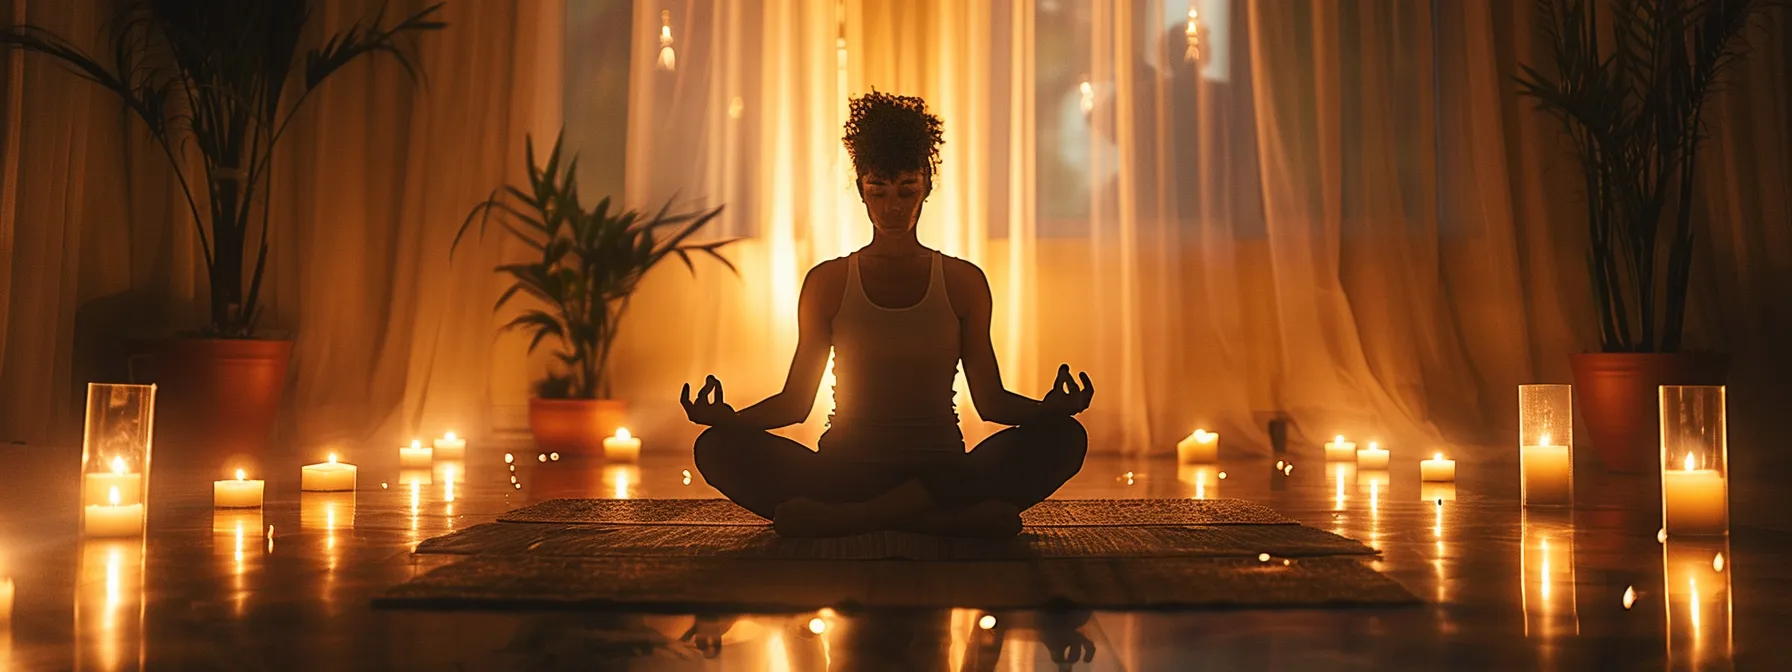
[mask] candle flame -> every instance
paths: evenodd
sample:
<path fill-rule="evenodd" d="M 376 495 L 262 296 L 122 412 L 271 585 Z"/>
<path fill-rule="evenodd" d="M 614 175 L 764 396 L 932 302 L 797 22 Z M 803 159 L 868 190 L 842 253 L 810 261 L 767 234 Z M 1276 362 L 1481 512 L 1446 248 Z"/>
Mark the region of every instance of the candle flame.
<path fill-rule="evenodd" d="M 455 441 L 457 438 L 456 433 L 452 431 L 445 432 L 444 438 L 449 441 Z"/>
<path fill-rule="evenodd" d="M 411 449 L 416 450 L 421 448 L 421 440 L 414 439 L 411 443 Z"/>
<path fill-rule="evenodd" d="M 1694 459 L 1692 454 L 1688 453 L 1684 461 L 1684 469 L 1688 471 L 1694 470 Z"/>
<path fill-rule="evenodd" d="M 1540 436 L 1539 445 L 1544 446 L 1546 447 L 1551 445 L 1551 438 L 1549 434 L 1544 434 Z"/>
<path fill-rule="evenodd" d="M 1715 572 L 1722 572 L 1725 564 L 1722 553 L 1718 553 L 1714 556 L 1712 565 Z"/>
<path fill-rule="evenodd" d="M 1340 444 L 1344 443 L 1344 435 L 1340 434 L 1335 436 L 1334 442 Z"/>
<path fill-rule="evenodd" d="M 1437 461 L 1442 461 L 1442 457 L 1441 453 L 1434 453 L 1434 460 Z"/>
<path fill-rule="evenodd" d="M 109 488 L 108 496 L 108 500 L 111 506 L 116 506 L 120 505 L 121 497 L 119 490 L 115 485 Z"/>
<path fill-rule="evenodd" d="M 631 435 L 628 429 L 624 427 L 619 427 L 615 435 L 615 438 L 623 440 L 627 440 L 631 438 Z"/>
<path fill-rule="evenodd" d="M 337 463 L 338 459 L 338 455 L 333 452 L 328 455 L 328 462 L 332 464 Z"/>
<path fill-rule="evenodd" d="M 235 472 L 236 480 L 241 481 L 245 480 L 246 475 L 244 470 L 238 468 Z"/>
<path fill-rule="evenodd" d="M 1372 440 L 1369 444 L 1368 450 L 1373 451 L 1378 449 L 1378 443 Z"/>
<path fill-rule="evenodd" d="M 117 457 L 115 456 L 111 464 L 112 469 L 115 474 L 124 474 L 126 470 L 125 464 L 121 457 Z"/>

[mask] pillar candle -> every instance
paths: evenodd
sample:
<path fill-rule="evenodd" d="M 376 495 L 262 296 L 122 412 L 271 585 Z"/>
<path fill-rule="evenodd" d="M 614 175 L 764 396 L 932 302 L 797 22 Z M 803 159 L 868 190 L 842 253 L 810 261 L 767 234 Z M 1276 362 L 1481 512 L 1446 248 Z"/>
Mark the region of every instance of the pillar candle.
<path fill-rule="evenodd" d="M 1665 526 L 1669 536 L 1684 534 L 1693 535 L 1722 534 L 1728 532 L 1727 501 L 1727 490 L 1724 478 L 1714 469 L 1692 469 L 1692 458 L 1689 454 L 1685 469 L 1664 470 L 1662 474 Z"/>
<path fill-rule="evenodd" d="M 1352 461 L 1356 459 L 1357 446 L 1355 442 L 1346 441 L 1343 435 L 1337 435 L 1333 441 L 1325 444 L 1325 460 L 1330 461 Z"/>
<path fill-rule="evenodd" d="M 1539 446 L 1523 446 L 1521 450 L 1522 481 L 1525 504 L 1570 504 L 1572 497 L 1572 473 L 1571 454 L 1569 446 L 1549 445 L 1546 436 Z"/>
<path fill-rule="evenodd" d="M 454 431 L 445 432 L 445 437 L 434 439 L 433 444 L 436 458 L 451 460 L 457 460 L 464 459 L 464 453 L 466 445 L 465 440 L 456 436 Z"/>
<path fill-rule="evenodd" d="M 261 480 L 245 480 L 245 471 L 238 469 L 235 480 L 222 480 L 214 481 L 214 508 L 258 508 L 263 505 L 265 481 Z"/>
<path fill-rule="evenodd" d="M 413 440 L 408 447 L 400 447 L 399 452 L 401 469 L 429 469 L 434 457 L 434 452 L 432 448 L 423 446 L 420 440 Z"/>
<path fill-rule="evenodd" d="M 605 458 L 610 460 L 635 462 L 639 456 L 641 445 L 640 439 L 632 437 L 627 428 L 619 428 L 614 436 L 605 438 L 603 442 Z"/>
<path fill-rule="evenodd" d="M 1218 445 L 1219 435 L 1202 429 L 1197 429 L 1188 437 L 1178 443 L 1178 458 L 1180 463 L 1209 463 L 1216 462 L 1218 457 Z"/>
<path fill-rule="evenodd" d="M 1377 442 L 1371 442 L 1367 448 L 1357 451 L 1356 458 L 1359 469 L 1370 470 L 1384 470 L 1388 468 L 1388 450 L 1379 448 Z"/>
<path fill-rule="evenodd" d="M 141 503 L 121 504 L 119 490 L 114 487 L 108 491 L 108 503 L 104 505 L 90 505 L 85 507 L 85 535 L 95 537 L 108 537 L 131 536 L 141 534 L 143 527 L 143 508 Z"/>
<path fill-rule="evenodd" d="M 302 475 L 301 490 L 316 492 L 351 491 L 355 489 L 357 466 L 338 462 L 336 453 L 331 453 L 328 462 L 302 466 Z"/>
<path fill-rule="evenodd" d="M 1454 482 L 1456 465 L 1454 460 L 1445 460 L 1439 452 L 1430 460 L 1425 460 L 1420 463 L 1421 469 L 1421 481 L 1430 482 Z"/>
<path fill-rule="evenodd" d="M 118 490 L 121 504 L 141 503 L 141 474 L 127 471 L 128 467 L 121 457 L 114 457 L 110 462 L 111 471 L 89 473 L 84 476 L 83 491 L 83 504 L 87 506 L 108 505 L 110 491 L 115 488 Z"/>

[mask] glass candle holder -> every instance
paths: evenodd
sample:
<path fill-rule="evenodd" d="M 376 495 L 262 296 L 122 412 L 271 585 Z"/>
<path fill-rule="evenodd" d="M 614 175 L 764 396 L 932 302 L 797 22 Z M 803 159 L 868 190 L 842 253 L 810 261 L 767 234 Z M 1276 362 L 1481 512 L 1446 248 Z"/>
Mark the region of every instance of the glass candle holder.
<path fill-rule="evenodd" d="M 1525 617 L 1524 636 L 1549 640 L 1579 634 L 1574 561 L 1575 530 L 1570 509 L 1546 509 L 1523 512 L 1521 519 L 1521 607 Z"/>
<path fill-rule="evenodd" d="M 1573 462 L 1572 385 L 1545 384 L 1519 386 L 1519 417 L 1522 497 L 1525 506 L 1563 506 L 1572 504 Z"/>
<path fill-rule="evenodd" d="M 102 537 L 133 536 L 142 533 L 151 464 L 155 393 L 155 385 L 138 385 L 89 383 L 82 457 L 82 530 L 88 536 Z"/>
<path fill-rule="evenodd" d="M 1670 538 L 1676 535 L 1727 535 L 1729 524 L 1727 500 L 1727 439 L 1724 386 L 1662 386 L 1660 390 L 1663 526 Z"/>

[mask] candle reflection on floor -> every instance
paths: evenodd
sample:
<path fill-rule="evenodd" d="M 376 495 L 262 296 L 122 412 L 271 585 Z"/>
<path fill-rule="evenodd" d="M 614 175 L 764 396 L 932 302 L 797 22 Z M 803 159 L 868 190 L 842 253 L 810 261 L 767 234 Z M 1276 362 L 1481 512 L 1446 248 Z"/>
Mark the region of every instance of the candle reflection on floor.
<path fill-rule="evenodd" d="M 263 511 L 258 510 L 213 510 L 213 548 L 215 556 L 226 560 L 225 571 L 231 577 L 233 613 L 240 618 L 245 612 L 248 594 L 246 579 L 248 563 L 252 551 L 258 555 L 262 547 L 263 529 Z"/>
<path fill-rule="evenodd" d="M 1574 564 L 1574 528 L 1571 510 L 1543 510 L 1526 508 L 1521 516 L 1521 605 L 1524 615 L 1524 631 L 1527 636 L 1551 640 L 1579 633 L 1579 625 Z M 1553 648 L 1545 645 L 1544 653 L 1553 653 Z"/>
<path fill-rule="evenodd" d="M 1198 500 L 1215 499 L 1219 498 L 1219 490 L 1218 467 L 1211 465 L 1179 464 L 1177 468 L 1179 481 L 1193 486 L 1192 498 Z"/>
<path fill-rule="evenodd" d="M 636 494 L 636 490 L 640 480 L 640 471 L 638 466 L 625 464 L 614 464 L 603 467 L 603 483 L 607 492 L 603 495 L 613 499 L 631 499 Z"/>
<path fill-rule="evenodd" d="M 142 668 L 143 541 L 137 539 L 127 540 L 88 540 L 81 543 L 81 568 L 78 578 L 75 606 L 76 667 L 80 669 L 117 670 Z"/>
<path fill-rule="evenodd" d="M 1670 535 L 1663 547 L 1663 568 L 1667 634 L 1667 656 L 1670 667 L 1696 669 L 1708 666 L 1724 667 L 1733 660 L 1731 574 L 1728 537 L 1694 537 Z"/>

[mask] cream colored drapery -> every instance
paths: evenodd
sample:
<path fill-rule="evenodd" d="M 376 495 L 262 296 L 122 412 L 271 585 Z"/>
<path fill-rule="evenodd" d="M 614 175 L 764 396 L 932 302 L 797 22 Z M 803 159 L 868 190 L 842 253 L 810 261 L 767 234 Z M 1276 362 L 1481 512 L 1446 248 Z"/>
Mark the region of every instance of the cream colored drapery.
<path fill-rule="evenodd" d="M 491 270 L 504 252 L 502 237 L 469 241 L 450 262 L 448 244 L 467 210 L 496 186 L 521 174 L 525 132 L 549 144 L 560 123 L 562 2 L 527 0 L 520 2 L 450 2 L 443 11 L 450 28 L 421 38 L 418 59 L 426 81 L 412 86 L 396 62 L 374 58 L 341 71 L 308 104 L 284 142 L 273 176 L 273 247 L 266 293 L 269 325 L 297 335 L 281 437 L 301 452 L 320 452 L 334 442 L 391 444 L 413 436 L 483 432 L 495 407 L 518 407 L 526 394 L 522 349 L 495 337 L 491 301 L 500 287 Z M 0 200 L 0 253 L 7 270 L 0 288 L 0 439 L 68 443 L 79 439 L 78 397 L 86 381 L 120 378 L 119 354 L 124 335 L 197 327 L 203 319 L 204 275 L 190 225 L 162 158 L 109 94 L 79 81 L 42 58 L 9 55 L 0 115 L 4 200 Z M 15 19 L 47 27 L 90 47 L 103 44 L 100 31 L 109 2 L 9 0 L 0 4 Z M 331 32 L 371 18 L 385 4 L 387 17 L 417 11 L 429 2 L 337 0 L 318 3 L 312 25 Z"/>
<path fill-rule="evenodd" d="M 807 267 L 855 248 L 870 237 L 839 137 L 847 97 L 873 88 L 925 97 L 947 123 L 942 175 L 919 225 L 923 242 L 984 266 L 996 293 L 996 345 L 1011 389 L 1037 397 L 1058 361 L 1089 370 L 1101 391 L 1086 419 L 1099 452 L 1164 453 L 1196 426 L 1219 430 L 1238 446 L 1262 445 L 1264 420 L 1282 412 L 1308 441 L 1338 433 L 1387 441 L 1415 460 L 1437 440 L 1490 444 L 1510 435 L 1516 384 L 1567 381 L 1566 354 L 1595 346 L 1586 290 L 1579 202 L 1555 126 L 1512 93 L 1516 63 L 1542 60 L 1528 2 L 1199 1 L 1204 61 L 1185 62 L 1187 0 L 1012 1 L 720 0 L 713 2 L 635 2 L 626 165 L 628 202 L 642 208 L 676 197 L 685 203 L 726 204 L 726 233 L 742 236 L 739 278 L 713 267 L 655 276 L 622 337 L 618 375 L 647 424 L 678 428 L 678 407 L 667 403 L 681 383 L 718 374 L 737 407 L 778 391 L 794 344 L 796 290 Z M 1761 336 L 1788 321 L 1786 242 L 1786 43 L 1783 26 L 1756 33 L 1757 51 L 1716 104 L 1700 199 L 1712 227 L 1689 332 L 1700 347 L 1726 348 L 1738 356 L 1739 385 L 1759 384 L 1786 363 Z M 663 15 L 675 40 L 676 68 L 658 66 Z M 825 382 L 814 415 L 791 434 L 812 439 L 829 404 Z M 986 433 L 961 392 L 970 438 Z"/>

